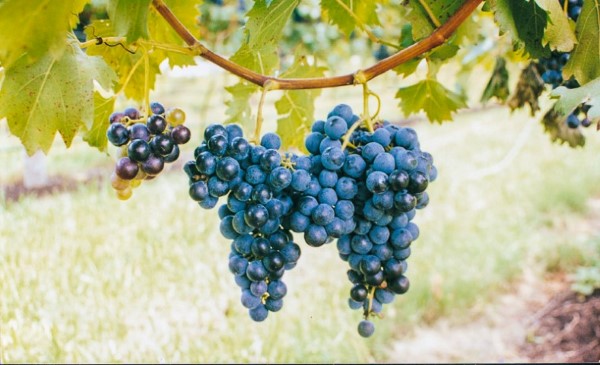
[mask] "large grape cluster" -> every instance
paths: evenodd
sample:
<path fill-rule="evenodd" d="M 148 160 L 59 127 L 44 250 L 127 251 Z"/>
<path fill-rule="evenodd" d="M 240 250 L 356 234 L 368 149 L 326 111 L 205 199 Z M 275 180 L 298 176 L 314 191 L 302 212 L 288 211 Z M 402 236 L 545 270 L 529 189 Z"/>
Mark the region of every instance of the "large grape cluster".
<path fill-rule="evenodd" d="M 180 154 L 178 145 L 187 143 L 191 136 L 190 130 L 183 125 L 185 118 L 184 112 L 179 109 L 166 110 L 161 103 L 153 102 L 150 106 L 152 113 L 147 119 L 143 119 L 138 109 L 131 107 L 127 108 L 122 112 L 115 112 L 110 115 L 109 120 L 110 124 L 106 134 L 110 143 L 121 148 L 119 152 L 120 157 L 116 164 L 115 169 L 111 177 L 111 183 L 117 194 L 118 198 L 125 200 L 131 197 L 132 189 L 140 185 L 143 180 L 151 180 L 163 170 L 165 163 L 170 163 L 176 161 Z"/>
<path fill-rule="evenodd" d="M 268 313 L 280 310 L 287 288 L 282 279 L 285 271 L 294 268 L 300 256 L 300 247 L 293 241 L 292 232 L 302 233 L 308 246 L 319 247 L 337 240 L 338 255 L 350 265 L 347 275 L 352 284 L 349 302 L 350 308 L 363 310 L 364 319 L 358 326 L 358 333 L 365 337 L 372 335 L 375 326 L 368 318 L 381 312 L 383 306 L 408 290 L 409 282 L 405 275 L 412 242 L 419 237 L 419 229 L 412 221 L 417 209 L 424 208 L 430 201 L 425 189 L 437 176 L 431 154 L 421 151 L 416 131 L 385 122 L 377 123 L 369 130 L 347 104 L 340 104 L 329 113 L 326 120 L 315 121 L 305 141 L 309 156 L 280 153 L 281 140 L 276 134 L 266 133 L 257 146 L 244 139 L 240 126 L 212 124 L 205 129 L 203 142 L 195 149 L 195 160 L 187 162 L 184 167 L 189 178 L 191 198 L 207 209 L 215 208 L 221 196 L 227 200 L 219 209 L 221 235 L 232 241 L 228 266 L 241 290 L 241 302 L 255 322 L 267 319 Z"/>
<path fill-rule="evenodd" d="M 204 131 L 204 139 L 195 151 L 195 160 L 187 162 L 184 167 L 190 182 L 189 194 L 203 209 L 215 208 L 220 197 L 226 198 L 226 203 L 219 207 L 220 231 L 225 238 L 232 240 L 228 269 L 234 274 L 236 284 L 241 288 L 241 304 L 248 309 L 250 317 L 256 321 L 264 321 L 270 312 L 275 312 L 281 309 L 288 288 L 282 280 L 285 271 L 295 267 L 301 253 L 300 248 L 293 240 L 292 234 L 282 222 L 293 210 L 292 192 L 298 170 L 292 173 L 290 158 L 279 154 L 281 140 L 276 134 L 270 133 L 264 135 L 259 145 L 253 145 L 244 138 L 242 129 L 237 125 L 212 124 Z"/>
<path fill-rule="evenodd" d="M 359 119 L 348 105 L 340 104 L 329 113 L 327 120 L 315 122 L 305 142 L 306 147 L 311 154 L 313 172 L 318 173 L 321 190 L 317 196 L 327 195 L 327 199 L 318 202 L 332 207 L 339 222 L 338 229 L 328 229 L 325 241 L 332 237 L 337 238 L 337 247 L 340 257 L 349 264 L 348 278 L 352 283 L 349 304 L 352 309 L 363 309 L 365 320 L 359 324 L 359 333 L 366 338 L 373 333 L 374 325 L 367 318 L 382 311 L 382 305 L 391 302 L 396 295 L 406 293 L 410 284 L 405 274 L 407 267 L 406 260 L 411 254 L 410 244 L 419 237 L 419 228 L 411 221 L 415 215 L 415 209 L 424 208 L 430 200 L 425 191 L 429 183 L 436 178 L 437 172 L 430 154 L 421 151 L 416 133 L 413 129 L 400 127 L 386 122 L 375 124 L 373 132 L 357 124 Z M 308 243 L 315 239 L 308 230 L 304 235 Z M 300 204 L 298 208 L 306 211 L 314 218 L 317 208 L 310 212 Z M 343 139 L 348 139 L 347 147 L 343 149 Z M 353 219 L 353 224 L 348 224 L 347 218 Z M 349 129 L 354 130 L 347 136 Z"/>

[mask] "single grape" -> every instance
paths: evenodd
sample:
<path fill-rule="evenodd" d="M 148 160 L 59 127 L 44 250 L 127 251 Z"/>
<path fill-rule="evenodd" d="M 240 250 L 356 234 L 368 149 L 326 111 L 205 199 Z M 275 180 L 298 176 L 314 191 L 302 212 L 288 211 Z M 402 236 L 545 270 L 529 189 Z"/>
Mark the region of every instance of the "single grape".
<path fill-rule="evenodd" d="M 154 114 L 149 117 L 147 121 L 146 125 L 149 131 L 153 134 L 157 135 L 161 134 L 165 130 L 167 126 L 167 122 L 166 121 L 162 116 Z"/>
<path fill-rule="evenodd" d="M 126 144 L 129 140 L 129 130 L 123 125 L 119 123 L 115 123 L 110 125 L 107 131 L 107 137 L 109 141 L 112 144 L 116 146 L 121 146 Z"/>
<path fill-rule="evenodd" d="M 138 164 L 134 161 L 133 161 L 128 157 L 124 157 L 118 160 L 116 165 L 115 170 L 116 175 L 122 179 L 127 180 L 131 180 L 136 177 L 139 170 Z"/>
<path fill-rule="evenodd" d="M 373 323 L 367 320 L 364 320 L 359 323 L 358 328 L 358 332 L 361 336 L 367 338 L 374 334 L 375 328 Z"/>
<path fill-rule="evenodd" d="M 190 130 L 186 127 L 182 125 L 177 125 L 179 126 L 174 127 L 171 132 L 171 137 L 175 144 L 183 144 L 187 143 L 190 139 L 191 138 L 191 134 Z"/>

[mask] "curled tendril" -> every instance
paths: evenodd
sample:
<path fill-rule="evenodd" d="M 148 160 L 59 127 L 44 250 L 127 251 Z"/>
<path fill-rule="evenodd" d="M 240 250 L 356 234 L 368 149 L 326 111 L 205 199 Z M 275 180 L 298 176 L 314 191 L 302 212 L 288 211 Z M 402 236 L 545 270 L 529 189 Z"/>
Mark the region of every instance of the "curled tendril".
<path fill-rule="evenodd" d="M 96 40 L 96 45 L 101 45 L 103 44 L 109 47 L 113 47 L 120 46 L 126 51 L 131 54 L 135 54 L 136 52 L 127 48 L 122 42 L 113 43 L 109 43 L 109 42 L 104 40 L 101 36 L 97 36 L 95 32 L 95 27 L 91 26 L 92 33 L 92 37 Z"/>

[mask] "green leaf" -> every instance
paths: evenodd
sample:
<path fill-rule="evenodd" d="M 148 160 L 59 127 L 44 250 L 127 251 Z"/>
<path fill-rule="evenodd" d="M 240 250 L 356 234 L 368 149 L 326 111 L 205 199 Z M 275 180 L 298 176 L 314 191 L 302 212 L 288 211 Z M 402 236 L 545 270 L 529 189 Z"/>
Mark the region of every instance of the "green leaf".
<path fill-rule="evenodd" d="M 252 117 L 252 111 L 249 102 L 250 97 L 259 90 L 259 87 L 246 81 L 241 81 L 232 86 L 226 87 L 226 91 L 231 94 L 232 98 L 226 102 L 227 107 L 226 114 L 228 118 L 225 123 L 237 123 L 247 127 L 254 126 L 254 121 Z"/>
<path fill-rule="evenodd" d="M 400 65 L 394 68 L 393 70 L 399 75 L 406 77 L 410 75 L 415 72 L 419 65 L 422 60 L 422 58 L 415 58 Z"/>
<path fill-rule="evenodd" d="M 185 45 L 185 43 L 168 23 L 161 16 L 153 6 L 149 14 L 148 28 L 150 37 L 153 41 L 166 44 Z M 165 2 L 177 17 L 188 29 L 192 30 L 197 27 L 197 18 L 200 14 L 197 6 L 198 0 L 166 0 Z M 168 59 L 170 67 L 190 65 L 194 64 L 194 58 L 191 56 L 173 52 L 168 52 L 155 48 L 154 53 L 158 60 Z"/>
<path fill-rule="evenodd" d="M 548 23 L 548 16 L 545 10 L 540 7 L 537 2 L 532 0 L 528 1 L 522 0 L 517 1 L 513 0 L 488 0 L 495 14 L 496 20 L 503 32 L 510 33 L 516 50 L 523 50 L 531 55 L 532 58 L 539 58 L 548 56 L 550 52 L 549 48 L 543 45 L 544 32 Z"/>
<path fill-rule="evenodd" d="M 566 79 L 573 75 L 580 84 L 584 84 L 600 76 L 600 4 L 596 1 L 585 1 L 583 5 L 581 14 L 579 16 L 575 30 L 579 41 L 572 53 L 570 58 L 563 70 Z"/>
<path fill-rule="evenodd" d="M 542 124 L 544 127 L 545 131 L 550 137 L 553 142 L 558 142 L 561 144 L 568 143 L 570 147 L 584 146 L 585 142 L 585 138 L 581 132 L 580 128 L 573 129 L 568 127 L 566 121 L 566 116 L 557 111 L 555 107 L 553 107 L 545 114 L 542 120 Z"/>
<path fill-rule="evenodd" d="M 268 4 L 266 0 L 257 0 L 247 15 L 248 19 L 245 30 L 246 40 L 238 50 L 231 58 L 232 61 L 262 74 L 270 74 L 279 66 L 279 57 L 277 53 L 277 44 L 283 33 L 283 29 L 293 10 L 300 0 L 284 0 L 274 1 Z M 228 117 L 227 123 L 236 122 L 245 125 L 251 125 L 252 120 L 249 99 L 260 88 L 246 81 L 241 81 L 236 84 L 225 89 L 232 95 L 232 99 L 226 102 L 227 106 L 226 113 Z"/>
<path fill-rule="evenodd" d="M 376 10 L 377 2 L 368 0 L 321 0 L 321 6 L 322 10 L 326 15 L 330 22 L 338 26 L 342 32 L 349 36 L 357 26 L 360 30 L 366 26 L 369 27 L 379 25 L 380 23 Z"/>
<path fill-rule="evenodd" d="M 104 98 L 98 91 L 94 91 L 94 112 L 93 123 L 90 129 L 87 129 L 83 135 L 83 140 L 87 142 L 92 147 L 98 148 L 101 151 L 105 151 L 108 142 L 106 132 L 110 124 L 108 119 L 114 110 L 115 97 Z"/>
<path fill-rule="evenodd" d="M 145 63 L 143 57 L 143 52 L 140 48 L 133 54 L 126 50 L 126 46 L 115 45 L 111 47 L 103 45 L 87 47 L 86 53 L 90 55 L 98 55 L 103 57 L 103 58 L 118 76 L 118 83 L 114 89 L 115 92 L 119 91 L 126 82 L 124 92 L 126 97 L 139 101 L 143 100 L 145 95 Z M 107 20 L 97 20 L 85 29 L 88 38 L 93 38 L 93 34 L 100 37 L 114 36 L 115 33 L 111 22 Z M 156 75 L 160 73 L 159 65 L 163 58 L 164 54 L 158 53 L 152 53 L 148 55 L 149 75 L 149 88 L 153 89 L 156 79 Z"/>
<path fill-rule="evenodd" d="M 27 52 L 27 62 L 33 62 L 50 52 L 53 57 L 58 58 L 65 49 L 65 40 L 70 29 L 69 25 L 77 24 L 77 16 L 82 10 L 87 1 L 81 0 L 39 0 L 35 1 L 13 0 L 0 1 L 0 63 L 6 68 L 11 67 L 23 54 Z"/>
<path fill-rule="evenodd" d="M 587 114 L 590 119 L 595 119 L 600 118 L 600 77 L 599 77 L 578 88 L 571 89 L 561 86 L 552 91 L 551 96 L 553 98 L 560 98 L 553 108 L 562 115 L 567 115 L 573 111 L 578 106 L 583 103 L 588 103 L 591 107 L 588 111 Z"/>
<path fill-rule="evenodd" d="M 433 49 L 427 56 L 430 60 L 443 61 L 453 57 L 457 54 L 459 48 L 457 45 L 450 43 L 446 43 Z"/>
<path fill-rule="evenodd" d="M 399 105 L 406 115 L 409 115 L 423 110 L 431 122 L 440 122 L 452 119 L 452 113 L 459 109 L 467 106 L 461 97 L 457 94 L 447 89 L 436 80 L 432 79 L 426 79 L 407 87 L 400 88 L 396 94 L 396 98 L 400 99 Z"/>
<path fill-rule="evenodd" d="M 257 0 L 252 9 L 247 13 L 248 19 L 245 29 L 246 40 L 238 50 L 231 58 L 233 62 L 246 67 L 263 74 L 270 74 L 279 64 L 279 58 L 277 54 L 277 45 L 279 40 L 283 34 L 283 29 L 293 10 L 299 2 L 299 0 L 286 0 L 274 1 L 269 6 L 265 0 Z"/>
<path fill-rule="evenodd" d="M 552 50 L 555 50 L 561 52 L 570 52 L 577 42 L 575 34 L 571 28 L 567 14 L 563 10 L 559 2 L 555 0 L 535 0 L 538 5 L 547 12 L 549 20 L 544 34 L 543 43 L 544 45 L 548 44 Z"/>
<path fill-rule="evenodd" d="M 116 30 L 116 35 L 121 36 L 125 36 L 130 43 L 142 38 L 147 39 L 148 37 L 148 13 L 151 0 L 109 0 L 107 9 L 109 17 L 114 25 L 114 29 Z"/>
<path fill-rule="evenodd" d="M 19 138 L 30 155 L 40 149 L 47 153 L 51 146 L 57 130 L 60 134 L 68 147 L 82 124 L 92 125 L 94 102 L 93 94 L 95 78 L 105 84 L 110 83 L 106 76 L 112 73 L 101 58 L 88 56 L 80 50 L 78 42 L 71 42 L 60 58 L 55 58 L 50 52 L 33 64 L 29 64 L 24 56 L 7 70 L 0 94 L 0 118 L 6 117 L 11 133 Z"/>
<path fill-rule="evenodd" d="M 508 84 L 509 80 L 509 75 L 508 71 L 506 67 L 506 62 L 504 58 L 498 57 L 496 61 L 492 75 L 485 89 L 481 98 L 481 102 L 487 102 L 493 97 L 495 97 L 502 102 L 506 101 L 510 93 Z"/>
<path fill-rule="evenodd" d="M 521 108 L 526 104 L 529 104 L 532 117 L 540 109 L 539 106 L 538 100 L 545 88 L 545 84 L 538 72 L 535 63 L 531 62 L 521 73 L 515 91 L 508 103 L 509 107 L 513 110 Z"/>
<path fill-rule="evenodd" d="M 400 16 L 413 26 L 413 35 L 415 40 L 419 40 L 429 35 L 436 27 L 435 22 L 442 24 L 456 12 L 464 2 L 464 0 L 450 0 L 446 1 L 430 0 L 409 0 L 402 3 L 400 7 Z"/>
<path fill-rule="evenodd" d="M 321 93 L 321 89 L 311 89 L 309 90 L 285 90 L 282 97 L 275 104 L 276 109 L 279 116 L 277 126 L 277 132 L 282 138 L 282 143 L 284 148 L 295 147 L 301 150 L 304 148 L 304 138 L 314 120 L 314 101 Z M 283 78 L 312 78 L 323 77 L 326 68 L 310 65 L 303 56 L 296 58 L 295 62 L 285 73 L 280 76 Z"/>

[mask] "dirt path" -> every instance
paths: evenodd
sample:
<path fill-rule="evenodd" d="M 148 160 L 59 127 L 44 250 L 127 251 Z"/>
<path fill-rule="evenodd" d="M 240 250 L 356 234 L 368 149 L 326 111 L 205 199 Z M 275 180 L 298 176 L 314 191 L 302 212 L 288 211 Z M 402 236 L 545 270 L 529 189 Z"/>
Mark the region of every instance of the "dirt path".
<path fill-rule="evenodd" d="M 439 320 L 431 326 L 416 328 L 412 334 L 397 342 L 390 348 L 389 361 L 405 363 L 494 362 L 600 362 L 600 290 L 584 300 L 573 293 L 564 274 L 546 275 L 546 277 L 534 272 L 524 272 L 520 281 L 514 285 L 512 292 L 500 295 L 490 303 L 471 309 L 466 317 L 471 319 L 458 321 L 451 316 L 447 316 Z M 594 199 L 589 202 L 589 211 L 587 219 L 579 226 L 574 228 L 580 233 L 600 232 L 600 199 Z"/>
<path fill-rule="evenodd" d="M 529 362 L 530 360 L 520 349 L 528 336 L 531 323 L 537 310 L 541 309 L 547 303 L 565 287 L 564 277 L 554 277 L 544 282 L 532 273 L 528 273 L 516 287 L 514 293 L 501 295 L 492 303 L 480 308 L 473 308 L 470 312 L 471 321 L 458 323 L 450 318 L 443 318 L 430 327 L 417 328 L 411 338 L 401 340 L 394 345 L 390 357 L 393 362 L 429 363 L 454 362 Z"/>

